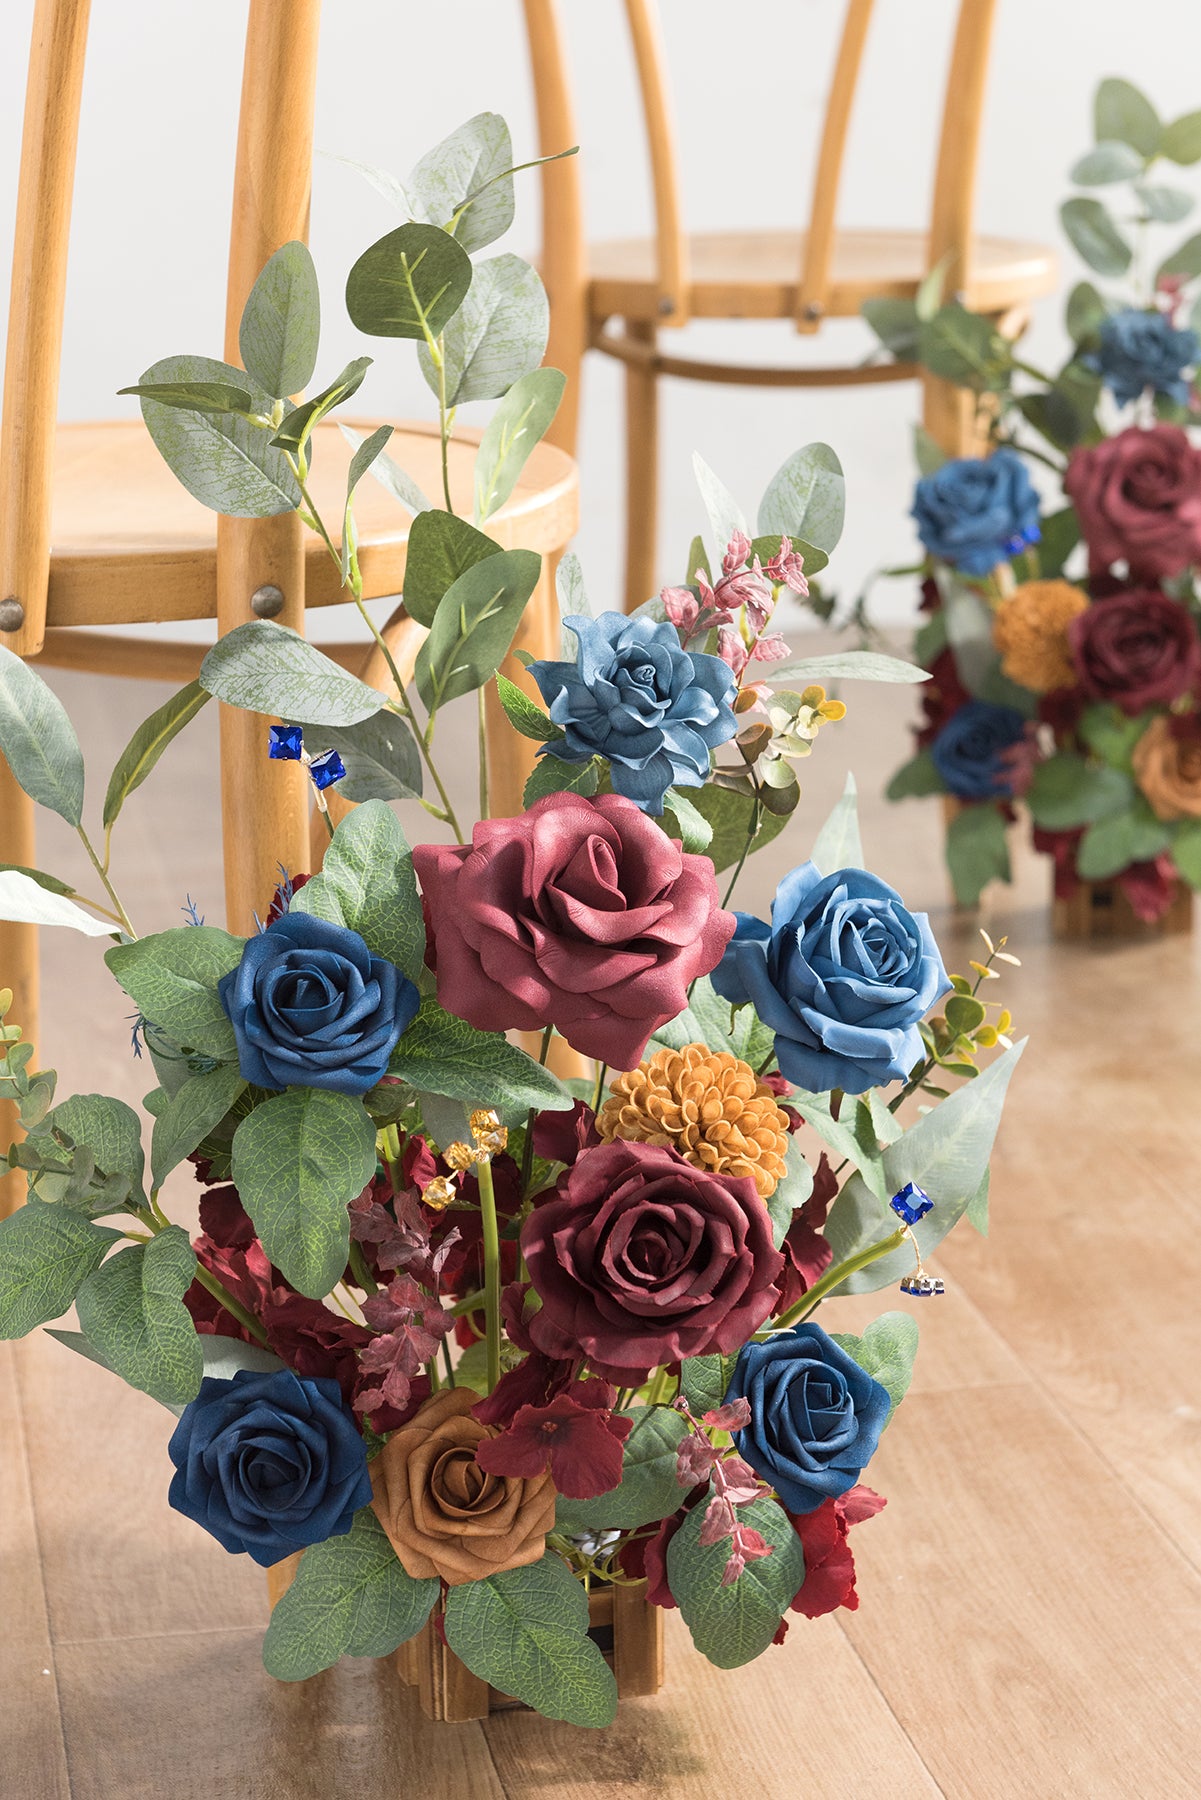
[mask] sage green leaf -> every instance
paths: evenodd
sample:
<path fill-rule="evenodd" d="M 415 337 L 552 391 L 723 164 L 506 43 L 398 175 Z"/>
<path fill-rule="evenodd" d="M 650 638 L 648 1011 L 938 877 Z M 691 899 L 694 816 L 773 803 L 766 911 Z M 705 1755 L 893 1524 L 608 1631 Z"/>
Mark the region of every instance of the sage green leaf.
<path fill-rule="evenodd" d="M 819 832 L 810 853 L 810 859 L 824 877 L 843 868 L 863 868 L 863 851 L 857 809 L 857 792 L 854 776 L 848 771 L 844 792 Z"/>
<path fill-rule="evenodd" d="M 1173 833 L 1171 847 L 1172 859 L 1181 878 L 1193 889 L 1201 888 L 1201 820 L 1182 820 Z"/>
<path fill-rule="evenodd" d="M 704 504 L 718 562 L 724 557 L 729 543 L 738 533 L 749 537 L 745 515 L 730 491 L 699 454 L 694 452 L 692 462 L 694 476 Z"/>
<path fill-rule="evenodd" d="M 455 515 L 438 509 L 430 509 L 415 516 L 409 535 L 403 594 L 406 611 L 420 624 L 430 627 L 443 596 L 469 568 L 499 553 L 501 545 Z"/>
<path fill-rule="evenodd" d="M 1129 807 L 1134 795 L 1132 777 L 1120 768 L 1092 763 L 1076 753 L 1065 751 L 1038 765 L 1027 798 L 1027 803 L 1035 825 L 1051 830 L 1071 829 L 1088 824 Z"/>
<path fill-rule="evenodd" d="M 33 1197 L 0 1224 L 0 1339 L 22 1338 L 39 1325 L 62 1316 L 72 1304 L 82 1282 L 97 1266 L 122 1233 L 93 1223 L 77 1211 Z"/>
<path fill-rule="evenodd" d="M 77 828 L 81 821 L 84 789 L 84 764 L 77 737 L 61 702 L 38 673 L 6 647 L 0 646 L 0 748 L 17 782 L 30 797 Z"/>
<path fill-rule="evenodd" d="M 432 508 L 432 504 L 412 478 L 384 451 L 376 457 L 371 466 L 370 472 L 375 480 L 401 505 L 415 517 Z M 356 447 L 363 442 L 362 436 L 347 425 L 341 423 L 340 430 L 349 443 Z"/>
<path fill-rule="evenodd" d="M 205 1334 L 197 1337 L 201 1352 L 202 1375 L 228 1380 L 237 1372 L 244 1369 L 262 1373 L 272 1373 L 286 1366 L 281 1359 L 257 1344 Z M 47 1327 L 46 1333 L 69 1349 L 113 1373 L 120 1373 L 83 1333 Z M 178 1418 L 187 1402 L 159 1400 Z"/>
<path fill-rule="evenodd" d="M 386 234 L 359 257 L 348 275 L 345 304 L 354 326 L 372 336 L 425 339 L 427 334 L 436 338 L 459 308 L 471 284 L 473 272 L 470 259 L 455 239 L 434 225 L 407 223 Z"/>
<path fill-rule="evenodd" d="M 1103 186 L 1132 179 L 1143 174 L 1146 159 L 1133 146 L 1118 139 L 1100 142 L 1078 159 L 1070 170 L 1070 180 L 1082 186 Z"/>
<path fill-rule="evenodd" d="M 700 1418 L 707 1411 L 716 1409 L 722 1405 L 732 1380 L 737 1360 L 735 1355 L 714 1354 L 685 1359 L 681 1366 L 681 1391 L 695 1417 Z"/>
<path fill-rule="evenodd" d="M 359 173 L 382 197 L 399 210 L 407 214 L 414 210 L 414 204 L 400 180 L 378 166 L 366 164 L 344 156 L 325 153 L 331 160 Z"/>
<path fill-rule="evenodd" d="M 595 1643 L 588 1636 L 589 1606 L 583 1587 L 560 1557 L 549 1551 L 540 1562 L 451 1588 L 446 1597 L 444 1623 L 448 1645 L 474 1674 L 550 1718 L 581 1726 L 602 1727 L 612 1722 L 617 1708 L 617 1682 Z"/>
<path fill-rule="evenodd" d="M 1162 223 L 1178 223 L 1191 213 L 1195 204 L 1194 197 L 1185 190 L 1161 184 L 1141 184 L 1134 190 L 1147 218 Z"/>
<path fill-rule="evenodd" d="M 263 1663 L 269 1675 L 281 1681 L 303 1680 L 335 1664 L 344 1654 L 377 1659 L 387 1656 L 423 1628 L 441 1589 L 437 1579 L 416 1580 L 406 1573 L 370 1505 L 356 1512 L 350 1532 L 313 1545 L 304 1551 L 294 1581 L 273 1609 L 263 1645 Z"/>
<path fill-rule="evenodd" d="M 865 1185 L 878 1202 L 889 1198 L 897 1189 L 885 1191 L 887 1179 L 878 1145 L 874 1139 L 868 1143 L 863 1136 L 861 1118 L 857 1111 L 846 1105 L 835 1119 L 828 1094 L 812 1094 L 796 1089 L 790 1099 L 829 1152 L 833 1164 L 849 1161 L 855 1164 Z"/>
<path fill-rule="evenodd" d="M 1163 128 L 1155 108 L 1147 97 L 1131 83 L 1119 78 L 1107 78 L 1098 85 L 1094 102 L 1094 130 L 1098 144 L 1117 141 L 1130 145 L 1145 158 L 1154 157 L 1160 150 Z"/>
<path fill-rule="evenodd" d="M 947 460 L 947 454 L 926 429 L 920 423 L 914 425 L 913 430 L 915 458 L 921 476 L 934 474 Z"/>
<path fill-rule="evenodd" d="M 1098 200 L 1075 197 L 1063 203 L 1060 209 L 1060 219 L 1066 234 L 1078 253 L 1089 266 L 1104 275 L 1115 276 L 1124 273 L 1132 261 L 1133 250 L 1105 206 Z"/>
<path fill-rule="evenodd" d="M 316 365 L 320 331 L 320 299 L 318 279 L 312 256 L 305 244 L 296 240 L 284 244 L 274 253 L 259 274 L 244 307 L 239 328 L 239 349 L 245 368 L 262 389 L 277 399 L 285 399 L 307 387 Z"/>
<path fill-rule="evenodd" d="M 69 884 L 43 871 L 19 865 L 0 862 L 0 874 L 13 873 L 23 876 L 48 893 L 63 896 L 72 896 L 76 890 Z"/>
<path fill-rule="evenodd" d="M 189 494 L 214 511 L 236 517 L 264 517 L 294 510 L 301 502 L 300 488 L 281 450 L 271 444 L 271 430 L 235 413 L 215 415 L 185 410 L 142 397 L 141 406 L 144 422 L 160 453 Z M 172 356 L 155 363 L 141 378 L 141 384 L 215 382 L 246 385 L 246 374 L 230 365 L 204 357 Z M 266 416 L 272 411 L 272 397 L 260 390 L 251 390 L 252 407 Z"/>
<path fill-rule="evenodd" d="M 151 400 L 159 405 L 178 408 L 203 414 L 248 416 L 254 409 L 252 396 L 246 388 L 220 381 L 173 382 L 143 382 L 117 390 L 119 395 L 130 395 Z"/>
<path fill-rule="evenodd" d="M 165 748 L 207 703 L 210 695 L 194 680 L 174 695 L 140 725 L 118 759 L 109 781 L 103 809 L 103 824 L 107 828 L 115 821 L 128 795 L 143 783 L 156 764 Z"/>
<path fill-rule="evenodd" d="M 471 1104 L 494 1106 L 508 1124 L 523 1123 L 528 1109 L 568 1110 L 574 1098 L 553 1074 L 497 1033 L 480 1032 L 438 1006 L 435 1000 L 426 999 L 402 1036 L 390 1060 L 389 1073 L 401 1077 L 413 1087 Z"/>
<path fill-rule="evenodd" d="M 978 904 L 983 889 L 991 880 L 1011 881 L 1011 872 L 1006 821 L 998 806 L 988 802 L 974 802 L 963 806 L 951 819 L 947 827 L 945 847 L 947 864 L 957 902 L 962 906 L 973 907 Z"/>
<path fill-rule="evenodd" d="M 557 411 L 567 379 L 559 370 L 543 367 L 530 372 L 512 385 L 495 411 L 477 450 L 475 469 L 475 524 L 481 525 L 507 501 L 528 458 L 549 427 Z"/>
<path fill-rule="evenodd" d="M 1103 297 L 1092 283 L 1085 281 L 1076 284 L 1070 292 L 1066 305 L 1065 322 L 1069 335 L 1077 346 L 1091 347 L 1099 337 L 1100 329 L 1108 315 L 1109 309 Z"/>
<path fill-rule="evenodd" d="M 371 1181 L 376 1169 L 375 1129 L 359 1099 L 325 1090 L 292 1088 L 270 1098 L 243 1118 L 235 1133 L 232 1150 L 233 1181 L 269 1258 L 291 1284 L 310 1298 L 321 1299 L 331 1291 L 345 1270 L 349 1246 L 348 1205 Z"/>
<path fill-rule="evenodd" d="M 1107 879 L 1118 874 L 1132 863 L 1149 861 L 1169 846 L 1169 830 L 1154 814 L 1140 795 L 1126 809 L 1109 814 L 1088 826 L 1079 844 L 1076 861 L 1077 871 L 1082 879 L 1092 881 Z"/>
<path fill-rule="evenodd" d="M 571 1533 L 617 1528 L 630 1529 L 666 1518 L 681 1505 L 687 1491 L 677 1480 L 677 1448 L 689 1429 L 681 1414 L 668 1406 L 639 1407 L 627 1415 L 634 1421 L 624 1444 L 622 1479 L 618 1487 L 596 1497 L 578 1500 L 560 1496 L 556 1511 L 556 1530 Z"/>
<path fill-rule="evenodd" d="M 813 1172 L 806 1161 L 794 1137 L 791 1137 L 787 1148 L 784 1172 L 772 1193 L 767 1197 L 766 1206 L 772 1221 L 774 1246 L 779 1250 L 792 1224 L 794 1212 L 810 1198 L 814 1183 Z"/>
<path fill-rule="evenodd" d="M 568 551 L 560 558 L 555 577 L 557 598 L 561 616 L 566 617 L 571 615 L 592 617 L 592 609 L 586 589 L 582 569 L 578 555 L 573 551 Z"/>
<path fill-rule="evenodd" d="M 195 1277 L 197 1259 L 184 1229 L 172 1224 L 143 1244 L 129 1245 L 107 1260 L 84 1280 L 75 1299 L 81 1330 L 111 1369 L 132 1386 L 167 1404 L 184 1405 L 197 1394 L 203 1372 L 202 1344 L 182 1298 Z"/>
<path fill-rule="evenodd" d="M 785 1610 L 804 1580 L 804 1558 L 800 1540 L 782 1508 L 774 1500 L 762 1499 L 737 1509 L 740 1525 L 758 1532 L 772 1548 L 772 1554 L 749 1562 L 733 1584 L 723 1586 L 722 1577 L 731 1549 L 729 1538 L 704 1548 L 699 1540 L 706 1509 L 704 1501 L 687 1515 L 667 1547 L 667 1580 L 698 1650 L 718 1668 L 736 1668 L 756 1658 L 771 1644 Z"/>
<path fill-rule="evenodd" d="M 84 1093 L 71 1095 L 48 1112 L 39 1124 L 29 1132 L 29 1142 L 48 1158 L 62 1159 L 65 1151 L 53 1133 L 62 1133 L 76 1146 L 83 1145 L 92 1153 L 98 1174 L 128 1178 L 127 1196 L 139 1204 L 146 1204 L 143 1186 L 145 1162 L 139 1117 L 129 1105 L 111 1096 Z M 65 1203 L 66 1178 L 48 1173 L 36 1177 L 36 1190 L 40 1198 Z M 81 1203 L 71 1202 L 76 1209 L 97 1216 L 91 1201 Z M 118 1210 L 115 1204 L 103 1204 L 97 1195 L 96 1202 L 104 1213 Z"/>
<path fill-rule="evenodd" d="M 370 800 L 350 812 L 338 825 L 325 854 L 322 870 L 293 895 L 292 910 L 328 919 L 356 931 L 371 950 L 415 980 L 422 970 L 425 950 L 425 930 L 409 846 L 397 818 L 382 800 Z"/>
<path fill-rule="evenodd" d="M 599 765 L 595 758 L 579 763 L 568 762 L 552 754 L 539 755 L 523 791 L 523 805 L 527 810 L 538 800 L 551 793 L 576 792 L 588 797 L 595 793 L 599 784 Z"/>
<path fill-rule="evenodd" d="M 748 837 L 754 818 L 754 799 L 749 789 L 736 791 L 709 783 L 691 795 L 695 806 L 711 824 L 714 833 L 706 851 L 718 874 L 733 866 L 745 852 L 749 853 L 762 848 L 779 834 L 787 823 L 789 814 L 760 810 L 759 824 L 748 850 Z"/>
<path fill-rule="evenodd" d="M 989 1225 L 989 1205 L 990 1171 L 986 1169 L 984 1176 L 976 1192 L 972 1197 L 966 1209 L 966 1216 L 969 1222 L 980 1235 L 987 1236 Z"/>
<path fill-rule="evenodd" d="M 430 389 L 440 397 L 444 378 L 446 403 L 452 406 L 474 400 L 500 398 L 516 380 L 540 366 L 546 349 L 549 326 L 549 308 L 544 287 L 536 270 L 518 256 L 507 254 L 477 265 L 467 295 L 443 332 L 444 371 L 440 374 L 425 342 L 418 347 L 418 361 Z"/>
<path fill-rule="evenodd" d="M 322 748 L 336 749 L 346 769 L 346 777 L 337 785 L 342 798 L 357 803 L 373 800 L 420 799 L 424 787 L 420 754 L 411 726 L 399 715 L 384 708 L 371 717 L 351 726 L 321 728 Z"/>
<path fill-rule="evenodd" d="M 38 874 L 11 867 L 0 868 L 0 919 L 36 924 L 66 927 L 94 937 L 114 935 L 119 928 L 114 923 L 86 912 L 65 894 L 46 886 L 46 878 L 40 878 Z"/>
<path fill-rule="evenodd" d="M 502 236 L 514 220 L 511 137 L 505 120 L 498 114 L 487 112 L 472 117 L 421 158 L 404 183 L 412 206 L 421 210 L 432 225 L 447 227 L 459 215 L 454 235 L 466 251 L 477 251 Z"/>
<path fill-rule="evenodd" d="M 221 1003 L 216 983 L 240 963 L 245 941 L 211 926 L 185 926 L 116 946 L 105 953 L 105 961 L 122 988 L 132 997 L 143 1016 L 180 1044 L 222 1060 L 234 1060 L 237 1052 L 233 1029 Z"/>
<path fill-rule="evenodd" d="M 887 1424 L 908 1390 L 911 1381 L 919 1334 L 917 1322 L 910 1314 L 894 1311 L 879 1316 L 869 1324 L 862 1335 L 832 1333 L 834 1340 L 870 1375 L 888 1391 L 892 1405 Z"/>
<path fill-rule="evenodd" d="M 1194 111 L 1178 118 L 1164 127 L 1158 153 L 1179 166 L 1190 166 L 1201 160 L 1201 111 Z"/>
<path fill-rule="evenodd" d="M 340 559 L 342 583 L 344 588 L 351 586 L 351 570 L 358 541 L 353 512 L 353 496 L 358 483 L 382 453 L 394 430 L 391 424 L 380 426 L 361 442 L 352 455 L 347 474 L 346 496 L 344 505 Z"/>
<path fill-rule="evenodd" d="M 152 1135 L 151 1154 L 152 1179 L 156 1187 L 161 1185 L 170 1171 L 194 1152 L 209 1134 L 226 1116 L 247 1085 L 237 1065 L 232 1063 L 220 1065 L 207 1073 L 194 1075 L 181 1087 L 155 1119 Z"/>
<path fill-rule="evenodd" d="M 255 620 L 239 626 L 218 640 L 202 662 L 199 680 L 204 689 L 227 704 L 270 717 L 280 716 L 310 726 L 352 726 L 376 714 L 384 704 L 385 696 L 354 677 L 294 631 L 268 620 Z"/>
<path fill-rule="evenodd" d="M 881 653 L 865 651 L 846 651 L 804 658 L 792 658 L 772 665 L 772 682 L 786 677 L 795 681 L 801 679 L 821 683 L 847 678 L 893 683 L 912 684 L 930 680 L 929 672 L 910 662 Z"/>
<path fill-rule="evenodd" d="M 373 359 L 369 357 L 353 359 L 331 384 L 290 411 L 271 441 L 273 445 L 295 451 L 306 442 L 316 424 L 337 406 L 357 392 Z"/>
<path fill-rule="evenodd" d="M 540 575 L 541 557 L 529 550 L 501 551 L 467 569 L 444 594 L 416 660 L 415 680 L 423 702 L 431 715 L 452 699 L 483 686 L 495 674 L 510 647 Z"/>
<path fill-rule="evenodd" d="M 891 802 L 908 797 L 919 797 L 946 792 L 945 785 L 927 748 L 916 754 L 893 775 L 886 789 L 886 796 Z"/>
<path fill-rule="evenodd" d="M 845 482 L 839 457 L 827 444 L 815 443 L 796 451 L 772 477 L 760 503 L 757 522 L 759 533 L 778 532 L 803 539 L 830 555 L 836 547 L 842 534 L 845 511 Z"/>
<path fill-rule="evenodd" d="M 932 320 L 919 324 L 918 360 L 931 372 L 949 381 L 981 391 L 1002 391 L 1008 383 L 1012 369 L 1013 348 L 986 316 L 971 312 L 958 301 L 941 307 Z"/>
<path fill-rule="evenodd" d="M 663 827 L 668 836 L 680 839 L 684 853 L 698 854 L 707 851 L 713 837 L 713 826 L 703 812 L 695 805 L 690 797 L 677 789 L 671 788 L 665 793 Z"/>
<path fill-rule="evenodd" d="M 887 350 L 899 361 L 912 361 L 917 358 L 921 324 L 914 301 L 902 298 L 881 297 L 865 300 L 860 309 L 863 317 Z"/>
<path fill-rule="evenodd" d="M 563 728 L 555 724 L 543 710 L 519 687 L 499 672 L 496 678 L 499 697 L 509 721 L 522 736 L 537 742 L 550 742 L 561 740 L 565 735 Z"/>
<path fill-rule="evenodd" d="M 1193 234 L 1179 248 L 1160 263 L 1155 275 L 1156 283 L 1164 276 L 1182 275 L 1190 278 L 1201 275 L 1201 234 Z"/>

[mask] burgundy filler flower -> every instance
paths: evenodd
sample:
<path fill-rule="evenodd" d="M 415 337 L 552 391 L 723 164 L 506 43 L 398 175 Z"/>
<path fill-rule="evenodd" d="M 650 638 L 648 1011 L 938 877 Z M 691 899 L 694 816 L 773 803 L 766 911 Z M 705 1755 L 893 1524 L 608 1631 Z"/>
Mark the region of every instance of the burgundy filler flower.
<path fill-rule="evenodd" d="M 1189 611 L 1181 603 L 1156 590 L 1136 590 L 1096 601 L 1068 624 L 1069 640 L 1081 687 L 1093 700 L 1114 702 L 1131 717 L 1151 706 L 1168 705 L 1195 685 L 1201 677 L 1201 642 Z"/>
<path fill-rule="evenodd" d="M 562 1358 L 584 1355 L 596 1371 L 623 1385 L 637 1384 L 651 1368 L 695 1355 L 738 1350 L 776 1308 L 783 1258 L 773 1246 L 770 1216 L 750 1177 L 723 1177 L 694 1167 L 671 1148 L 619 1140 L 587 1150 L 561 1178 L 554 1198 L 536 1207 L 522 1227 L 521 1246 L 541 1308 L 526 1320 L 530 1340 L 546 1355 Z"/>
<path fill-rule="evenodd" d="M 634 1422 L 629 1417 L 612 1415 L 615 1392 L 608 1382 L 581 1380 L 543 1406 L 524 1405 L 501 1435 L 483 1440 L 476 1448 L 476 1461 L 483 1470 L 496 1475 L 533 1477 L 549 1470 L 558 1492 L 574 1499 L 590 1499 L 616 1488 L 622 1480 L 622 1445 Z M 478 1419 L 481 1409 L 472 1409 Z"/>
<path fill-rule="evenodd" d="M 1195 448 L 1182 428 L 1160 423 L 1149 429 L 1132 427 L 1093 446 L 1079 448 L 1072 454 L 1064 479 L 1064 488 L 1075 507 L 1094 573 L 1105 571 L 1116 561 L 1125 560 L 1136 579 L 1170 576 L 1201 560 L 1201 449 Z"/>
<path fill-rule="evenodd" d="M 806 1575 L 802 1586 L 790 1604 L 791 1609 L 812 1619 L 841 1608 L 856 1610 L 859 1604 L 855 1583 L 855 1562 L 846 1538 L 851 1527 L 877 1514 L 886 1505 L 885 1499 L 864 1485 L 857 1485 L 846 1493 L 828 1501 L 811 1514 L 789 1517 L 803 1545 Z"/>
<path fill-rule="evenodd" d="M 520 818 L 479 822 L 469 846 L 417 846 L 413 852 L 427 916 L 427 962 L 436 970 L 439 1002 L 477 1029 L 540 1029 L 552 1023 L 575 1049 L 626 1070 L 638 1062 L 653 1031 L 683 1010 L 690 981 L 714 969 L 734 929 L 734 915 L 721 910 L 712 864 L 704 857 L 687 854 L 629 800 L 612 794 L 590 800 L 574 793 L 547 795 Z"/>

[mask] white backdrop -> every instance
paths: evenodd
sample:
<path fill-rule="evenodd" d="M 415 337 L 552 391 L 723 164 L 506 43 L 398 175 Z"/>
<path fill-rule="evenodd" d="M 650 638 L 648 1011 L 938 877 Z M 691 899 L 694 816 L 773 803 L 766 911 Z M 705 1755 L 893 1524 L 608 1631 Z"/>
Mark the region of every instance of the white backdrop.
<path fill-rule="evenodd" d="M 95 0 L 82 123 L 60 407 L 62 417 L 111 417 L 136 404 L 112 396 L 158 356 L 181 351 L 220 354 L 227 236 L 245 0 Z M 777 224 L 801 218 L 842 0 L 662 0 L 682 143 L 688 219 L 694 229 Z M 1100 76 L 1120 73 L 1144 86 L 1167 118 L 1201 104 L 1201 6 L 1187 0 L 1001 0 L 984 141 L 979 219 L 985 230 L 1059 243 L 1056 213 L 1072 158 L 1091 141 L 1090 96 Z M 513 0 L 326 0 L 316 136 L 318 150 L 404 171 L 440 136 L 479 109 L 507 115 L 519 158 L 534 151 L 531 100 L 519 9 Z M 848 474 L 847 531 L 830 575 L 848 596 L 876 565 L 907 560 L 915 542 L 907 515 L 912 474 L 908 434 L 918 397 L 909 383 L 840 392 L 727 389 L 672 383 L 666 389 L 660 574 L 675 579 L 700 514 L 689 462 L 695 447 L 751 509 L 772 472 L 797 445 L 821 437 L 837 448 Z M 953 0 L 879 0 L 844 185 L 844 223 L 920 226 L 925 213 Z M 611 237 L 646 230 L 650 215 L 644 144 L 619 0 L 563 0 L 574 52 L 590 234 Z M 357 253 L 395 223 L 395 213 L 353 173 L 319 156 L 315 170 L 312 243 L 322 275 L 326 322 L 318 377 L 367 348 L 379 359 L 364 399 L 401 416 L 429 416 L 430 403 L 410 345 L 360 341 L 345 320 L 340 290 Z M 578 544 L 594 601 L 616 602 L 621 530 L 620 370 L 595 356 L 586 366 L 581 457 L 585 520 Z M 797 340 L 785 325 L 692 326 L 684 335 L 696 353 L 856 360 L 869 340 L 858 323 L 834 327 L 815 343 Z M 0 246 L 11 241 L 31 0 L 4 0 L 5 47 L 0 66 Z M 508 247 L 527 251 L 537 243 L 537 176 L 520 177 L 518 219 Z M 1061 302 L 1044 301 L 1029 346 L 1035 361 L 1062 353 Z M 880 615 L 903 620 L 913 604 L 909 583 L 878 590 Z M 1083 272 L 1065 248 L 1064 287 Z"/>

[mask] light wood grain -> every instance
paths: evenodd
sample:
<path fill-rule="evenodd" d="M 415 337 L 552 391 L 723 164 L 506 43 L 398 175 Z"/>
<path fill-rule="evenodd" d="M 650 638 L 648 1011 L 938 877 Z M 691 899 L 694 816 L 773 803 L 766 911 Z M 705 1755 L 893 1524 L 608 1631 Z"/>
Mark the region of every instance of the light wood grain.
<path fill-rule="evenodd" d="M 626 18 L 635 61 L 650 163 L 656 232 L 654 247 L 657 281 L 655 313 L 678 327 L 689 322 L 689 251 L 682 220 L 680 171 L 664 48 L 656 0 L 625 0 Z"/>
<path fill-rule="evenodd" d="M 826 296 L 835 237 L 841 174 L 854 99 L 875 0 L 848 0 L 840 43 L 830 86 L 812 188 L 810 211 L 797 296 L 796 323 L 798 331 L 811 334 L 818 329 L 826 311 Z"/>

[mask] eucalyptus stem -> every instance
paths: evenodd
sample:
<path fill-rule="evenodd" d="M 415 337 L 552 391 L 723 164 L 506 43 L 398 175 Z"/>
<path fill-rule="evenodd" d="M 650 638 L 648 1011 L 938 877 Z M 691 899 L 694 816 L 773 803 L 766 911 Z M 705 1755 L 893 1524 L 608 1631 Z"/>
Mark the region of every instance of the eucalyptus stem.
<path fill-rule="evenodd" d="M 489 779 L 487 749 L 486 695 L 482 685 L 477 691 L 477 712 L 479 811 L 481 821 L 490 818 L 489 801 Z"/>
<path fill-rule="evenodd" d="M 441 454 L 441 468 L 444 499 L 447 512 L 453 515 L 454 511 L 450 492 L 449 473 L 449 444 L 451 429 L 450 422 L 452 415 L 448 414 L 446 402 L 446 374 L 443 336 L 439 336 L 437 343 L 437 362 L 439 378 L 439 419 Z"/>
<path fill-rule="evenodd" d="M 494 1390 L 500 1377 L 501 1318 L 500 1314 L 501 1280 L 499 1232 L 491 1164 L 487 1158 L 482 1158 L 476 1167 L 481 1207 L 485 1280 L 484 1291 L 486 1315 L 486 1363 L 489 1392 Z"/>
<path fill-rule="evenodd" d="M 902 1246 L 908 1236 L 903 1225 L 898 1230 L 827 1271 L 797 1302 L 791 1309 L 774 1322 L 773 1329 L 784 1329 L 809 1316 L 830 1292 L 855 1273 Z"/>
<path fill-rule="evenodd" d="M 77 833 L 93 866 L 112 904 L 116 918 L 122 929 L 130 938 L 136 938 L 137 934 L 132 925 L 103 865 L 97 855 L 84 826 L 80 823 L 76 828 Z"/>
<path fill-rule="evenodd" d="M 746 864 L 761 823 L 762 805 L 757 793 L 752 808 L 750 824 L 742 852 L 735 867 L 722 902 L 723 910 L 728 906 L 736 884 Z"/>

